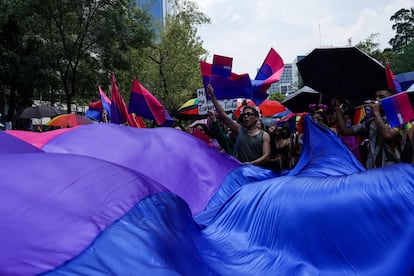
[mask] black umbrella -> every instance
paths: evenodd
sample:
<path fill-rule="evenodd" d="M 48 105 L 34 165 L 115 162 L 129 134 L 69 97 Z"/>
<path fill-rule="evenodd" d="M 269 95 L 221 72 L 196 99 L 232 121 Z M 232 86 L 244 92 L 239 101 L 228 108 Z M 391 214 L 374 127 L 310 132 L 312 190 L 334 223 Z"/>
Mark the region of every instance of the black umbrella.
<path fill-rule="evenodd" d="M 298 113 L 302 112 L 309 111 L 309 105 L 312 104 L 319 104 L 321 100 L 321 94 L 317 91 L 307 86 L 305 86 L 291 94 L 281 101 L 281 103 L 294 113 Z"/>
<path fill-rule="evenodd" d="M 376 90 L 387 89 L 385 67 L 376 60 L 355 47 L 345 47 L 343 48 L 319 48 L 315 49 L 307 56 L 297 63 L 298 68 L 304 84 L 322 93 L 323 98 L 323 102 L 330 102 L 330 99 L 335 98 L 342 100 L 348 100 L 352 104 L 359 104 L 368 99 L 373 99 Z"/>
<path fill-rule="evenodd" d="M 24 119 L 38 118 L 49 117 L 53 117 L 61 114 L 63 113 L 59 110 L 50 106 L 34 106 L 32 107 L 28 107 L 23 110 L 20 115 L 19 118 Z"/>

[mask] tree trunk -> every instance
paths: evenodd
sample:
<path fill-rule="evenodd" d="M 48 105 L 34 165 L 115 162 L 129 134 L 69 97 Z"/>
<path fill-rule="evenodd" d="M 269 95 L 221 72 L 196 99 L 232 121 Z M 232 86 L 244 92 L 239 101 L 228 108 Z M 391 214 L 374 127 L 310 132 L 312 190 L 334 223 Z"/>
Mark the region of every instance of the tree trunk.
<path fill-rule="evenodd" d="M 16 107 L 16 87 L 15 85 L 11 85 L 10 90 L 9 101 L 8 99 L 9 104 L 6 119 L 6 121 L 12 121 L 13 123 L 13 119 Z"/>
<path fill-rule="evenodd" d="M 65 92 L 66 96 L 67 112 L 68 114 L 72 113 L 71 108 L 72 95 L 70 95 L 72 94 L 68 91 Z"/>

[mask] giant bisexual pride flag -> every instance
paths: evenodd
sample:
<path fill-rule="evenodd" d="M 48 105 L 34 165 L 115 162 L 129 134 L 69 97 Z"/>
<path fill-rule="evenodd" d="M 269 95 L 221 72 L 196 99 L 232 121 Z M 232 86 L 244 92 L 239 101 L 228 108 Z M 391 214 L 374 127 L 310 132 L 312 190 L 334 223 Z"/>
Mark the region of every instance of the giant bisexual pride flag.
<path fill-rule="evenodd" d="M 173 120 L 163 105 L 146 89 L 141 85 L 137 79 L 134 79 L 132 83 L 129 105 L 128 107 L 129 113 L 134 113 L 147 119 L 155 120 L 158 125 L 163 126 L 172 126 Z"/>
<path fill-rule="evenodd" d="M 390 127 L 397 127 L 410 121 L 414 119 L 414 114 L 407 92 L 402 92 L 395 95 L 382 99 L 381 102 L 384 111 L 387 118 L 388 124 L 389 122 Z"/>

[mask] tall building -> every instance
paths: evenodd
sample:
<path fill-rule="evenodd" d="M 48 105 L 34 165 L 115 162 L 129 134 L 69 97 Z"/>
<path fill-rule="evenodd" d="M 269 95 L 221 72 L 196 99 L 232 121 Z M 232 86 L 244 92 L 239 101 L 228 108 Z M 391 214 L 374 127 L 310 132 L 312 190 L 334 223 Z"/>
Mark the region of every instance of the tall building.
<path fill-rule="evenodd" d="M 168 0 L 131 0 L 131 3 L 135 3 L 138 7 L 144 10 L 149 13 L 154 21 L 158 21 L 163 23 L 164 25 L 165 23 L 165 19 L 166 15 L 170 12 L 171 8 L 169 4 L 168 5 Z"/>
<path fill-rule="evenodd" d="M 293 82 L 292 65 L 293 64 L 289 63 L 284 65 L 284 69 L 280 79 L 279 82 L 275 83 L 272 84 L 269 89 L 268 92 L 270 94 L 278 92 L 282 94 L 286 95 L 290 93 L 294 90 L 292 86 Z"/>
<path fill-rule="evenodd" d="M 280 82 L 274 83 L 272 84 L 268 91 L 268 94 L 270 94 L 278 92 L 285 95 L 288 95 L 292 93 L 298 89 L 301 82 L 300 78 L 300 74 L 298 70 L 298 68 L 296 64 L 306 56 L 298 56 L 290 63 L 285 64 L 284 70 L 279 81 Z"/>

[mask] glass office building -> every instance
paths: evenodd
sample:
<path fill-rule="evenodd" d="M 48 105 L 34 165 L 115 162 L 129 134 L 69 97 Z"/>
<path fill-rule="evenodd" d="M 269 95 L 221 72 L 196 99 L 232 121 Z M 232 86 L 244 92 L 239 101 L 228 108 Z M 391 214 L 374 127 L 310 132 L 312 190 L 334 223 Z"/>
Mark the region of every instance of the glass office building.
<path fill-rule="evenodd" d="M 163 22 L 164 24 L 164 20 L 169 10 L 168 0 L 132 0 L 131 4 L 132 3 L 134 3 L 139 7 L 151 14 L 153 20 L 156 21 Z"/>
<path fill-rule="evenodd" d="M 298 56 L 290 63 L 285 64 L 284 70 L 281 77 L 280 81 L 272 84 L 268 91 L 268 94 L 270 94 L 278 92 L 285 95 L 288 95 L 294 92 L 299 88 L 301 82 L 300 72 L 299 74 L 298 68 L 296 64 L 306 56 Z"/>

